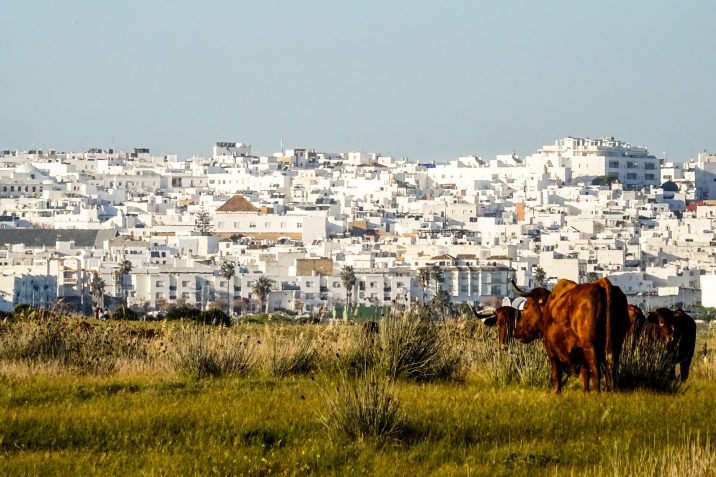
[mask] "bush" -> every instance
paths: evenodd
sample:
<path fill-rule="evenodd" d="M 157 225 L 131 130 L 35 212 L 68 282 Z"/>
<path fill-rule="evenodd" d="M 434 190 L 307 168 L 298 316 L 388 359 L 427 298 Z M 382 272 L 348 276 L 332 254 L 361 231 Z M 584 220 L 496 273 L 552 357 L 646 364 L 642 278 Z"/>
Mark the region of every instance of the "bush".
<path fill-rule="evenodd" d="M 629 335 L 624 343 L 620 359 L 618 372 L 619 388 L 629 390 L 640 388 L 645 388 L 661 392 L 672 393 L 678 391 L 681 381 L 676 377 L 674 365 L 674 354 L 667 349 L 666 343 L 661 340 L 644 335 L 637 337 Z"/>
<path fill-rule="evenodd" d="M 487 358 L 485 365 L 486 372 L 491 382 L 498 384 L 506 384 L 517 383 L 537 387 L 548 387 L 551 381 L 551 366 L 544 350 L 544 345 L 540 340 L 529 344 L 513 343 L 504 350 L 497 350 L 493 348 L 492 352 Z"/>
<path fill-rule="evenodd" d="M 320 420 L 330 433 L 350 439 L 364 440 L 370 438 L 384 439 L 389 438 L 398 438 L 405 428 L 405 414 L 400 407 L 395 397 L 394 386 L 391 380 L 373 371 L 368 371 L 357 377 L 349 377 L 342 373 L 334 391 L 319 389 L 324 405 L 319 415 Z"/>
<path fill-rule="evenodd" d="M 271 347 L 269 361 L 269 371 L 273 376 L 280 377 L 291 375 L 296 375 L 307 374 L 313 371 L 318 367 L 319 361 L 319 354 L 316 348 L 314 336 L 309 334 L 300 333 L 298 336 L 290 337 L 275 334 L 270 338 L 271 342 Z"/>
<path fill-rule="evenodd" d="M 173 337 L 174 346 L 173 361 L 176 369 L 186 375 L 198 379 L 226 376 L 226 375 L 241 376 L 246 375 L 254 369 L 256 365 L 255 352 L 247 337 L 243 338 L 239 336 L 225 333 L 221 330 L 208 329 L 201 327 L 191 327 L 181 331 L 177 336 Z"/>
<path fill-rule="evenodd" d="M 197 321 L 201 312 L 198 309 L 186 306 L 171 306 L 167 311 L 165 317 L 168 320 L 183 320 Z"/>
<path fill-rule="evenodd" d="M 119 361 L 136 360 L 147 360 L 147 340 L 132 339 L 132 330 L 124 325 L 117 323 L 95 327 L 84 321 L 59 317 L 51 320 L 33 321 L 19 321 L 8 326 L 4 333 L 0 334 L 0 361 L 22 363 L 32 366 L 55 364 L 79 374 L 110 374 L 116 371 Z"/>
<path fill-rule="evenodd" d="M 136 321 L 138 318 L 138 314 L 126 306 L 122 305 L 111 312 L 110 318 L 114 320 L 129 320 Z"/>
<path fill-rule="evenodd" d="M 420 382 L 451 379 L 463 379 L 465 370 L 463 357 L 458 347 L 454 346 L 450 338 L 450 328 L 446 325 L 420 319 L 408 314 L 386 317 L 380 328 L 380 340 L 383 364 L 388 375 L 393 379 L 404 378 Z"/>
<path fill-rule="evenodd" d="M 211 308 L 211 309 L 203 311 L 198 315 L 197 319 L 198 323 L 207 324 L 229 326 L 231 325 L 231 319 L 228 314 L 217 308 Z"/>

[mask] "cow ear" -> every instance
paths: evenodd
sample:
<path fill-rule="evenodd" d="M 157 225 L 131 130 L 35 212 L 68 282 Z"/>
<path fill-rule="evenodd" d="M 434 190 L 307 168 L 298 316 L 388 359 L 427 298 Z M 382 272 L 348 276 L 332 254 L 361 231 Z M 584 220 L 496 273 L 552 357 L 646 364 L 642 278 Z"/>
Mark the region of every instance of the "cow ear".
<path fill-rule="evenodd" d="M 497 317 L 493 315 L 493 316 L 490 317 L 485 319 L 483 322 L 486 326 L 494 326 L 497 322 Z"/>

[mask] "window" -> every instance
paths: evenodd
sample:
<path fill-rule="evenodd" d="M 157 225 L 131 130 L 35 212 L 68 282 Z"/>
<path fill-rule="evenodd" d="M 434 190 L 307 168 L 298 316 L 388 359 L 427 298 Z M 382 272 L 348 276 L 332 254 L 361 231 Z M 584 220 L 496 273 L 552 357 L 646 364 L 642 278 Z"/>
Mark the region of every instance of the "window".
<path fill-rule="evenodd" d="M 256 228 L 256 223 L 254 222 L 250 222 L 249 224 L 249 228 Z"/>
<path fill-rule="evenodd" d="M 609 168 L 613 168 L 614 169 L 619 168 L 619 162 L 617 161 L 609 161 Z"/>
<path fill-rule="evenodd" d="M 655 175 L 653 174 L 645 174 L 645 180 L 653 180 L 655 179 Z"/>
<path fill-rule="evenodd" d="M 633 161 L 628 161 L 626 165 L 627 169 L 633 169 L 638 168 L 638 163 Z"/>
<path fill-rule="evenodd" d="M 314 286 L 314 282 L 310 281 L 306 281 L 305 284 L 306 287 L 309 288 L 313 287 Z"/>
<path fill-rule="evenodd" d="M 182 281 L 182 286 L 184 287 L 188 287 L 189 285 L 189 281 L 185 280 L 186 281 Z"/>
<path fill-rule="evenodd" d="M 635 173 L 627 173 L 626 176 L 627 180 L 636 180 L 637 178 L 637 174 Z"/>
<path fill-rule="evenodd" d="M 160 280 L 157 280 L 155 285 L 157 286 L 155 287 L 162 287 L 164 286 L 164 282 Z"/>
<path fill-rule="evenodd" d="M 159 292 L 158 292 L 156 293 L 155 294 L 155 299 L 162 299 L 163 297 L 163 293 Z"/>
<path fill-rule="evenodd" d="M 646 170 L 654 170 L 656 169 L 656 165 L 657 164 L 649 162 L 651 163 L 645 163 L 644 168 Z"/>

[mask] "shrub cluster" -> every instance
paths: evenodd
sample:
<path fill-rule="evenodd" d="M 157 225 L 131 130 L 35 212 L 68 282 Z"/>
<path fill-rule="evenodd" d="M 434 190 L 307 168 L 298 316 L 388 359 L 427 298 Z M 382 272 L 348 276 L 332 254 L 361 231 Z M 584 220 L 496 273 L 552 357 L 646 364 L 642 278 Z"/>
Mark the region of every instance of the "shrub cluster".
<path fill-rule="evenodd" d="M 176 369 L 186 375 L 197 379 L 226 376 L 243 376 L 255 369 L 256 363 L 255 346 L 250 342 L 249 338 L 201 327 L 186 327 L 171 336 L 174 347 L 171 355 Z"/>
<path fill-rule="evenodd" d="M 676 376 L 674 369 L 674 354 L 667 347 L 666 343 L 659 339 L 655 339 L 646 335 L 639 336 L 629 335 L 625 340 L 620 358 L 618 376 L 620 389 L 631 390 L 638 388 L 645 388 L 660 392 L 674 393 L 679 389 L 680 381 Z"/>

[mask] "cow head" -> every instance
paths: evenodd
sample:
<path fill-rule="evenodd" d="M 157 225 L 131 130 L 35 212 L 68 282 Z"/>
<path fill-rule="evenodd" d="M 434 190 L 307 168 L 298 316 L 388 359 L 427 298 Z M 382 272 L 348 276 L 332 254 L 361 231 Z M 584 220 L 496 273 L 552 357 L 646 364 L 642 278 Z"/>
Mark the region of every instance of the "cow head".
<path fill-rule="evenodd" d="M 514 336 L 523 343 L 528 343 L 543 336 L 542 328 L 543 320 L 543 311 L 550 292 L 543 288 L 536 288 L 528 292 L 521 290 L 512 280 L 512 286 L 520 296 L 527 298 L 522 310 L 521 315 L 514 332 Z"/>
<path fill-rule="evenodd" d="M 674 318 L 674 312 L 667 308 L 659 308 L 647 314 L 647 320 L 651 323 L 655 325 L 655 332 L 668 343 L 672 342 L 674 338 L 674 330 L 673 326 Z"/>
<path fill-rule="evenodd" d="M 477 318 L 484 319 L 483 323 L 487 326 L 497 326 L 498 330 L 498 346 L 500 349 L 505 348 L 512 339 L 514 335 L 515 326 L 517 319 L 518 311 L 514 308 L 510 306 L 504 306 L 498 308 L 492 312 L 483 314 L 478 314 L 473 308 L 473 312 Z"/>

